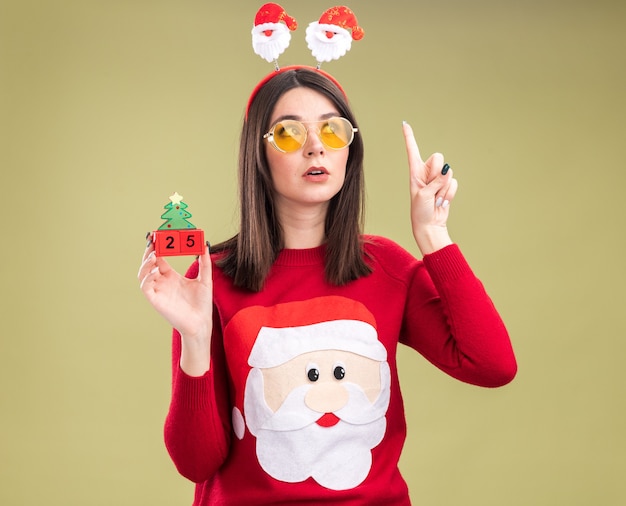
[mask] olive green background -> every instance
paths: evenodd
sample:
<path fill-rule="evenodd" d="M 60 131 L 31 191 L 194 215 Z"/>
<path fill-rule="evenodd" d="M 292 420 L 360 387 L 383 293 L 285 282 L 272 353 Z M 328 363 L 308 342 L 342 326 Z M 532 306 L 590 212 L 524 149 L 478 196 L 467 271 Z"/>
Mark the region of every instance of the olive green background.
<path fill-rule="evenodd" d="M 365 142 L 368 197 L 367 232 L 389 236 L 418 255 L 410 233 L 406 159 L 401 132 L 402 119 L 412 123 L 424 156 L 441 150 L 461 183 L 448 223 L 452 234 L 487 287 L 508 326 L 520 365 L 515 382 L 494 391 L 452 381 L 412 351 L 401 350 L 400 361 L 409 432 L 401 464 L 415 504 L 448 506 L 615 505 L 626 504 L 625 317 L 624 218 L 626 78 L 626 3 L 616 0 L 520 0 L 354 1 L 350 4 L 367 34 L 344 59 L 323 65 L 342 82 L 357 113 Z M 4 505 L 190 505 L 193 487 L 175 471 L 162 444 L 162 426 L 169 399 L 169 328 L 141 296 L 136 278 L 146 232 L 160 226 L 163 207 L 174 190 L 183 195 L 195 222 L 214 244 L 236 231 L 236 160 L 243 107 L 254 84 L 273 68 L 252 52 L 250 38 L 253 16 L 262 2 L 191 0 L 0 0 L 0 20 L 1 314 L 0 351 L 0 503 Z M 304 28 L 333 3 L 284 0 L 282 5 L 301 23 L 280 63 L 314 63 L 304 41 Z M 173 263 L 183 270 L 191 258 L 178 258 Z"/>

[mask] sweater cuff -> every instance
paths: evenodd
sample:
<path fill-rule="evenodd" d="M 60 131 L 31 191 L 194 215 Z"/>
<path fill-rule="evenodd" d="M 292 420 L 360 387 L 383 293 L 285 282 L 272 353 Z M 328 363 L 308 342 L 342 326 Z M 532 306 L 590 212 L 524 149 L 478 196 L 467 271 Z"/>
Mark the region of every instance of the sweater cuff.
<path fill-rule="evenodd" d="M 432 279 L 436 286 L 455 280 L 468 275 L 474 275 L 469 265 L 460 250 L 457 244 L 452 244 L 423 257 L 423 261 Z"/>
<path fill-rule="evenodd" d="M 191 376 L 185 373 L 179 366 L 174 387 L 173 396 L 173 401 L 181 407 L 193 410 L 202 410 L 214 403 L 214 377 L 211 369 L 202 376 L 196 377 Z"/>

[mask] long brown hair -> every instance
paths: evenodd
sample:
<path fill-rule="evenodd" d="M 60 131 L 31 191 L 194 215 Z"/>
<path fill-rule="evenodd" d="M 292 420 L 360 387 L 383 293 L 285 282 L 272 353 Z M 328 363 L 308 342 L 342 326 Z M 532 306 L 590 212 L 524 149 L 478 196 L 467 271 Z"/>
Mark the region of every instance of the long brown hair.
<path fill-rule="evenodd" d="M 279 73 L 260 88 L 250 105 L 242 130 L 239 159 L 240 223 L 240 233 L 226 241 L 211 248 L 213 252 L 226 252 L 217 264 L 232 278 L 235 285 L 259 292 L 272 265 L 283 246 L 282 229 L 275 212 L 273 184 L 265 153 L 263 136 L 270 128 L 270 120 L 275 104 L 284 93 L 296 87 L 306 87 L 314 90 L 329 98 L 336 106 L 340 115 L 346 118 L 356 127 L 357 123 L 342 91 L 332 81 L 313 69 L 299 68 Z M 325 221 L 326 247 L 325 276 L 328 282 L 337 285 L 345 284 L 371 272 L 364 258 L 362 238 L 364 207 L 363 143 L 358 132 L 349 148 L 344 186 L 330 201 Z"/>

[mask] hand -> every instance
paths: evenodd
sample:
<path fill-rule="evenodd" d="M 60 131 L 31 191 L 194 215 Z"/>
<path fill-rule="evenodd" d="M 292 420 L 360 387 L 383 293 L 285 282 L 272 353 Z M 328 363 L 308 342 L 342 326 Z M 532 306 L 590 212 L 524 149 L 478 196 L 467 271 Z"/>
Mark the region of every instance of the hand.
<path fill-rule="evenodd" d="M 199 256 L 199 272 L 196 279 L 190 279 L 181 275 L 172 268 L 163 257 L 157 257 L 154 250 L 154 245 L 151 240 L 144 254 L 138 274 L 141 290 L 152 305 L 182 336 L 182 344 L 181 367 L 189 374 L 198 376 L 209 370 L 209 361 L 210 339 L 212 328 L 213 295 L 212 270 L 210 255 L 207 246 L 204 254 Z"/>
<path fill-rule="evenodd" d="M 431 155 L 426 162 L 422 161 L 420 153 L 410 124 L 404 123 L 403 127 L 410 173 L 411 221 L 414 236 L 419 247 L 423 254 L 429 254 L 452 243 L 446 227 L 450 206 L 459 184 L 453 177 L 452 169 L 448 170 L 446 174 L 442 174 L 444 163 L 443 155 L 436 153 Z"/>

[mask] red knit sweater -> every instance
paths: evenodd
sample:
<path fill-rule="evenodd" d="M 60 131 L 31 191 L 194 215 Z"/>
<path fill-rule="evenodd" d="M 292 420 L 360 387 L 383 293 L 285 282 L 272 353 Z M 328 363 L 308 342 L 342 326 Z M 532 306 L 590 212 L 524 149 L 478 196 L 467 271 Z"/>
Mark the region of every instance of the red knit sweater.
<path fill-rule="evenodd" d="M 365 248 L 373 273 L 339 288 L 324 281 L 324 247 L 304 250 L 283 250 L 272 268 L 262 292 L 254 293 L 239 289 L 214 265 L 214 323 L 211 370 L 200 378 L 189 377 L 179 368 L 180 336 L 174 331 L 172 399 L 164 430 L 167 448 L 180 473 L 197 484 L 194 505 L 291 505 L 314 504 L 351 505 L 376 504 L 410 505 L 406 484 L 397 467 L 406 433 L 404 412 L 396 365 L 396 347 L 399 342 L 411 347 L 444 372 L 464 382 L 487 387 L 503 386 L 514 378 L 517 366 L 507 331 L 480 281 L 476 278 L 455 244 L 417 260 L 396 244 L 384 238 L 368 236 Z M 187 275 L 197 277 L 198 266 L 194 262 Z M 361 399 L 353 406 L 346 400 Z"/>

